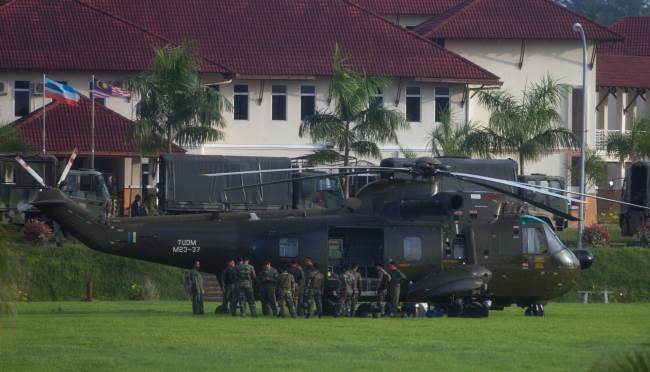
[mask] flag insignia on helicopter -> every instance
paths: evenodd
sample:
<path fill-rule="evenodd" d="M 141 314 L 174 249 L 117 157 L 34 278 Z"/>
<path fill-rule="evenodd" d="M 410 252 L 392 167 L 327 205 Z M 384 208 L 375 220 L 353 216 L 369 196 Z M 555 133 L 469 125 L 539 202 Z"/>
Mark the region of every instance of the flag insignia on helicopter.
<path fill-rule="evenodd" d="M 128 243 L 131 244 L 135 244 L 137 241 L 137 232 L 128 232 Z"/>

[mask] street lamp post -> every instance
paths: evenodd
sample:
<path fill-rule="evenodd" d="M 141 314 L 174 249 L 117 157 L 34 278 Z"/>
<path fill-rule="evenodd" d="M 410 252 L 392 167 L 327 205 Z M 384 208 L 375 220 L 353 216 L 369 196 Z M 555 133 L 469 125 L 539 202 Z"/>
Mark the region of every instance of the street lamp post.
<path fill-rule="evenodd" d="M 583 55 L 582 61 L 583 75 L 583 81 L 582 85 L 583 93 L 583 100 L 582 104 L 583 108 L 582 123 L 580 134 L 580 187 L 579 192 L 584 195 L 579 195 L 582 202 L 579 206 L 579 226 L 577 242 L 577 248 L 581 250 L 584 229 L 585 209 L 584 203 L 585 199 L 584 194 L 585 194 L 585 141 L 587 126 L 587 116 L 588 112 L 587 95 L 587 81 L 586 76 L 587 66 L 587 49 L 586 38 L 584 30 L 580 23 L 575 23 L 573 26 L 573 31 L 579 33 L 581 38 Z"/>

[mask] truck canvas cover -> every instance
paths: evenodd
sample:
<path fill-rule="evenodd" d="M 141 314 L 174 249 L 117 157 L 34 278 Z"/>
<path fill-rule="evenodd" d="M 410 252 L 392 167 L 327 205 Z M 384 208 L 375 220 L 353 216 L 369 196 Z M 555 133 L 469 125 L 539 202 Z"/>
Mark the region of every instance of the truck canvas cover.
<path fill-rule="evenodd" d="M 276 169 L 286 169 L 291 167 L 290 159 L 282 157 L 210 156 L 206 155 L 162 155 L 160 166 L 160 206 L 170 212 L 218 211 L 225 210 L 227 204 L 231 207 L 237 206 L 266 207 L 273 206 L 277 208 L 292 206 L 291 182 L 281 183 L 272 185 L 225 191 L 228 188 L 291 179 L 290 172 L 261 173 L 246 175 L 236 175 L 220 177 L 207 177 L 201 175 L 209 173 L 219 173 Z"/>

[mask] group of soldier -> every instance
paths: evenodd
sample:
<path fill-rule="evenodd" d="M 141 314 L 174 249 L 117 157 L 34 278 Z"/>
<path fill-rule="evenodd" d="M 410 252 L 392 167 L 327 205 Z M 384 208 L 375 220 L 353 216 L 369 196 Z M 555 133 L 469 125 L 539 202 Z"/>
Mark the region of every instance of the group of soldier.
<path fill-rule="evenodd" d="M 247 258 L 239 258 L 237 264 L 234 259 L 229 261 L 221 276 L 221 285 L 223 289 L 223 305 L 214 312 L 229 313 L 236 317 L 238 310 L 241 317 L 245 316 L 247 303 L 251 316 L 256 317 L 257 313 L 254 292 L 254 284 L 258 283 L 263 315 L 286 317 L 288 313 L 291 317 L 302 316 L 309 318 L 313 315 L 320 318 L 323 314 L 323 299 L 326 277 L 319 269 L 318 264 L 308 257 L 303 262 L 302 266 L 294 259 L 279 271 L 271 265 L 270 261 L 264 262 L 261 270 L 258 274 Z M 331 273 L 331 278 L 337 281 L 335 292 L 336 301 L 334 316 L 354 316 L 358 305 L 362 289 L 362 277 L 358 265 L 353 264 L 342 268 L 341 273 Z M 385 308 L 388 298 L 388 315 L 395 316 L 399 314 L 400 284 L 406 277 L 392 261 L 387 272 L 380 263 L 375 266 L 378 282 L 376 290 L 375 316 L 386 315 Z M 188 288 L 192 294 L 193 314 L 203 314 L 203 282 L 199 271 L 201 263 L 197 261 L 188 276 Z"/>

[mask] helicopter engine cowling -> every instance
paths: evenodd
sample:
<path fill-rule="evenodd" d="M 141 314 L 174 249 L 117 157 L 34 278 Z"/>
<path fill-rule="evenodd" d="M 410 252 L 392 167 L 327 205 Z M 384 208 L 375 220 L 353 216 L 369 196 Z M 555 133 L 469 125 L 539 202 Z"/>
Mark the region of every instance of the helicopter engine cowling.
<path fill-rule="evenodd" d="M 582 249 L 578 250 L 574 250 L 573 252 L 578 259 L 580 264 L 581 269 L 584 270 L 590 268 L 593 263 L 594 259 L 593 255 L 590 251 Z"/>
<path fill-rule="evenodd" d="M 429 199 L 409 199 L 401 200 L 399 207 L 399 213 L 400 217 L 407 219 L 421 218 L 429 216 L 442 216 L 447 215 L 458 209 L 462 208 L 464 202 L 464 198 L 461 194 L 455 193 L 439 193 Z"/>

